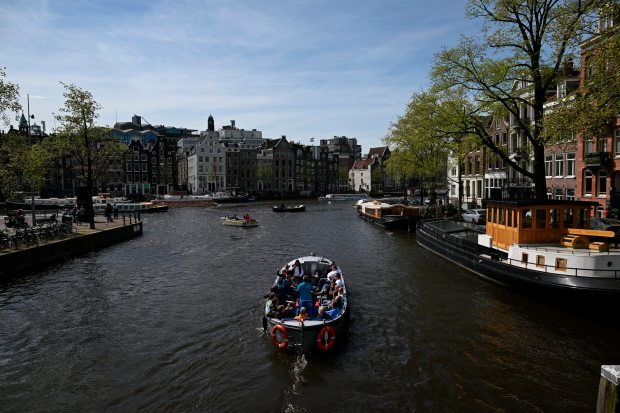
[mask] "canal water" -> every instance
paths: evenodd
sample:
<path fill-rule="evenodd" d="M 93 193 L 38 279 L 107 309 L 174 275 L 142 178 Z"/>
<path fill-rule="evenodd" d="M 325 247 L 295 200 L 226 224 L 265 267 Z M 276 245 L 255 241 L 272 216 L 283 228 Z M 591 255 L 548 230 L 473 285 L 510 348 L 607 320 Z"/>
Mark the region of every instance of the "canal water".
<path fill-rule="evenodd" d="M 178 209 L 162 214 L 145 216 L 144 236 L 70 261 L 44 271 L 0 283 L 0 410 L 4 412 L 108 411 L 125 412 L 306 412 L 327 411 L 384 412 L 443 411 L 466 412 L 582 412 L 595 410 L 601 364 L 620 364 L 620 329 L 615 321 L 584 316 L 579 301 L 564 307 L 547 304 L 479 279 L 419 247 L 412 232 L 388 232 L 359 219 L 349 204 L 310 203 L 305 214 L 275 214 L 265 205 L 252 205 Z M 335 259 L 345 274 L 352 305 L 350 336 L 338 353 L 318 359 L 278 352 L 261 327 L 263 295 L 269 291 L 276 269 L 292 258 L 313 253 Z M 249 212 L 260 221 L 261 227 L 245 229 L 221 225 L 221 214 Z"/>

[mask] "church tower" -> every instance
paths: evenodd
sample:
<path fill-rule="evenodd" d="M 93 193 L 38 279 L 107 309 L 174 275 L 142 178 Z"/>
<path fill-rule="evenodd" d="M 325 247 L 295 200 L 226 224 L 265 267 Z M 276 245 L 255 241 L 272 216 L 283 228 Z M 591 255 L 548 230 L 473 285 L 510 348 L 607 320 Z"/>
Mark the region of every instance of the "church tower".
<path fill-rule="evenodd" d="M 211 114 L 208 118 L 208 126 L 207 130 L 210 131 L 214 131 L 214 119 Z"/>

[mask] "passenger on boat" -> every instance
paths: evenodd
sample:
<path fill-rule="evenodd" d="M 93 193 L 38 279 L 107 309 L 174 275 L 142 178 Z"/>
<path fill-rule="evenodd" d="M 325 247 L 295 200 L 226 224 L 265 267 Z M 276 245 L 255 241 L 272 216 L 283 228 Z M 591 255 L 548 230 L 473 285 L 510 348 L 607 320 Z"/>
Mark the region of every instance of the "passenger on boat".
<path fill-rule="evenodd" d="M 326 311 L 326 307 L 324 306 L 320 306 L 318 310 L 317 318 L 327 320 L 331 319 L 331 317 Z"/>
<path fill-rule="evenodd" d="M 251 215 L 250 214 L 246 212 L 246 213 L 243 218 L 244 218 L 245 221 L 248 221 L 252 219 Z"/>
<path fill-rule="evenodd" d="M 278 308 L 280 305 L 278 298 L 276 294 L 272 292 L 268 296 L 267 305 L 268 309 L 267 314 L 268 317 L 276 317 L 275 313 L 276 313 Z"/>
<path fill-rule="evenodd" d="M 292 287 L 290 281 L 286 278 L 284 274 L 279 274 L 275 287 L 279 298 L 282 302 L 293 297 L 295 291 Z"/>
<path fill-rule="evenodd" d="M 292 272 L 294 277 L 298 280 L 298 282 L 302 280 L 304 273 L 303 269 L 299 260 L 296 260 L 292 268 Z"/>
<path fill-rule="evenodd" d="M 296 310 L 295 309 L 295 305 L 293 301 L 290 301 L 282 311 L 282 318 L 293 318 L 295 315 Z"/>
<path fill-rule="evenodd" d="M 299 303 L 300 311 L 302 307 L 310 310 L 310 314 L 313 315 L 314 313 L 314 297 L 313 295 L 314 291 L 314 287 L 310 281 L 310 279 L 307 275 L 303 277 L 303 282 L 297 286 L 296 290 L 298 294 Z"/>
<path fill-rule="evenodd" d="M 301 320 L 309 318 L 309 316 L 305 307 L 301 307 L 298 315 L 294 317 L 296 318 L 294 319 Z"/>

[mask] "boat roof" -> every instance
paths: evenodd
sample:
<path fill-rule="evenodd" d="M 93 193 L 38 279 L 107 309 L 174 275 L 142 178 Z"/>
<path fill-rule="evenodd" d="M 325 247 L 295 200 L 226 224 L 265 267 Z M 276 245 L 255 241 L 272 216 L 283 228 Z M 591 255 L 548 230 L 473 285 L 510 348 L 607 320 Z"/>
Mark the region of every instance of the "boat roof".
<path fill-rule="evenodd" d="M 513 200 L 505 199 L 487 199 L 483 200 L 483 204 L 487 206 L 495 205 L 499 206 L 510 207 L 542 206 L 553 206 L 558 205 L 567 206 L 565 205 L 580 207 L 589 207 L 599 205 L 598 202 L 592 201 L 577 201 L 567 200 L 545 199 L 517 199 Z"/>

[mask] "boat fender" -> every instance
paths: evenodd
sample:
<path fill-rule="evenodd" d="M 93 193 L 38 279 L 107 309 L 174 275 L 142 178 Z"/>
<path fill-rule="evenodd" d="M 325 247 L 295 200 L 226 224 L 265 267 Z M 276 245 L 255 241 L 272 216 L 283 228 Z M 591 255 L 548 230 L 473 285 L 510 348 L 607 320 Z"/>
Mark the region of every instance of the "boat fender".
<path fill-rule="evenodd" d="M 286 347 L 288 343 L 288 335 L 286 329 L 283 325 L 279 324 L 278 324 L 273 327 L 271 331 L 272 339 L 274 343 L 275 346 L 282 349 Z M 279 337 L 278 336 L 278 331 L 280 332 L 282 340 L 280 341 Z"/>
<path fill-rule="evenodd" d="M 324 326 L 320 331 L 317 337 L 317 345 L 321 351 L 326 351 L 331 349 L 334 345 L 336 336 L 334 328 L 330 326 Z"/>

